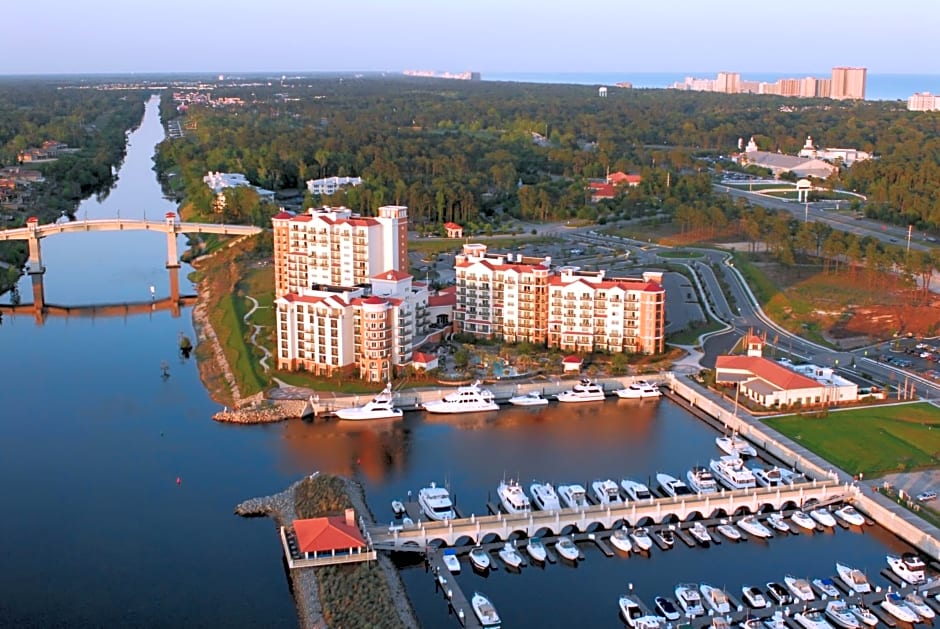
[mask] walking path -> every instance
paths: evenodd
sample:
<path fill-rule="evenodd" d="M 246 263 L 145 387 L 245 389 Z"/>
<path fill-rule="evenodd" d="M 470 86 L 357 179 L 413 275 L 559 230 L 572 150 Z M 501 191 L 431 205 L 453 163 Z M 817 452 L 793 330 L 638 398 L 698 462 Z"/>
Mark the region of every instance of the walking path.
<path fill-rule="evenodd" d="M 244 315 L 243 320 L 246 325 L 252 325 L 253 331 L 250 340 L 251 344 L 260 350 L 264 355 L 259 361 L 265 372 L 269 372 L 270 368 L 268 361 L 272 355 L 269 349 L 257 342 L 257 336 L 264 326 L 256 324 L 248 324 L 249 317 L 260 307 L 258 301 L 250 295 L 246 295 L 246 298 L 251 301 L 253 305 L 251 309 Z"/>

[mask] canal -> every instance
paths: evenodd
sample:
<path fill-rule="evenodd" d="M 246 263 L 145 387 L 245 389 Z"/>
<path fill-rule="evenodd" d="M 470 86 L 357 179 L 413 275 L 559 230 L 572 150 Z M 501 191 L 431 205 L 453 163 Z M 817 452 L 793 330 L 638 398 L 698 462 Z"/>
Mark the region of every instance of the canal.
<path fill-rule="evenodd" d="M 377 519 L 392 519 L 389 503 L 434 481 L 451 487 L 462 513 L 483 513 L 501 478 L 587 483 L 599 477 L 647 479 L 661 471 L 677 475 L 718 455 L 713 431 L 668 401 L 641 404 L 622 401 L 539 409 L 508 409 L 492 414 L 446 417 L 409 413 L 401 420 L 370 425 L 289 423 L 248 427 L 215 424 L 209 417 L 218 409 L 202 388 L 194 362 L 177 356 L 178 334 L 193 336 L 190 310 L 175 319 L 168 311 L 126 318 L 47 318 L 41 327 L 29 316 L 5 316 L 0 331 L 5 367 L 0 404 L 0 491 L 7 513 L 0 521 L 0 592 L 0 626 L 164 626 L 293 627 L 296 619 L 277 540 L 270 520 L 237 518 L 231 509 L 244 498 L 273 493 L 313 470 L 352 475 L 363 483 Z M 809 577 L 833 575 L 837 559 L 864 569 L 877 584 L 886 552 L 903 548 L 886 531 L 871 527 L 862 533 L 844 531 L 722 546 L 706 550 L 681 548 L 640 557 L 606 559 L 593 548 L 583 548 L 586 560 L 576 568 L 559 565 L 479 576 L 466 569 L 458 580 L 469 593 L 478 588 L 492 598 L 508 626 L 617 626 L 617 597 L 631 585 L 646 602 L 685 581 L 707 581 L 738 593 L 741 584 L 781 580 L 786 573 Z M 51 303 L 73 305 L 147 300 L 153 285 L 158 298 L 168 294 L 163 233 L 117 232 L 61 235 L 43 240 L 46 300 Z M 175 206 L 163 197 L 152 170 L 153 148 L 163 137 L 154 98 L 134 133 L 115 189 L 105 198 L 85 201 L 76 218 L 158 217 Z M 419 616 L 427 627 L 457 626 L 421 565 L 402 570 Z M 27 280 L 20 287 L 25 302 L 31 293 Z M 169 364 L 169 378 L 160 377 L 163 361 Z"/>

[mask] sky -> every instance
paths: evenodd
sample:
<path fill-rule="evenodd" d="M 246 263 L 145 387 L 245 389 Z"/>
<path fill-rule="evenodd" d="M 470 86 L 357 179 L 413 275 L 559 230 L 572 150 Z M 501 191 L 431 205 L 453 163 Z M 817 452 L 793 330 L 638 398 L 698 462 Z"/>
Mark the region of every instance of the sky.
<path fill-rule="evenodd" d="M 938 74 L 940 3 L 935 0 L 725 0 L 587 0 L 580 2 L 553 0 L 367 0 L 340 2 L 331 0 L 11 0 L 3 1 L 0 74 L 78 74 L 82 73 L 396 71 L 407 69 L 495 72 L 661 72 L 710 73 L 725 71 L 826 75 L 834 65 L 864 66 L 872 73 Z"/>

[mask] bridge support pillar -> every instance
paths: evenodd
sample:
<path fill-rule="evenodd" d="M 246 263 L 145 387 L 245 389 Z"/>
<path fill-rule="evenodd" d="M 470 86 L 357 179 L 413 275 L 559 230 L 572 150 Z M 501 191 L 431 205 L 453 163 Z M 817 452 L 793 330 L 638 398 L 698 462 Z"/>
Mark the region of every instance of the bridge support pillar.
<path fill-rule="evenodd" d="M 40 326 L 44 325 L 45 315 L 44 284 L 43 279 L 43 274 L 40 272 L 31 275 L 31 279 L 33 296 L 33 304 L 35 320 L 36 324 Z"/>
<path fill-rule="evenodd" d="M 39 237 L 35 235 L 31 235 L 28 240 L 29 260 L 29 269 L 28 273 L 31 275 L 41 275 L 45 270 L 42 264 L 40 242 Z"/>
<path fill-rule="evenodd" d="M 171 314 L 173 318 L 178 318 L 180 315 L 180 309 L 179 276 L 179 265 L 172 267 L 168 267 L 169 284 L 170 290 Z"/>
<path fill-rule="evenodd" d="M 177 235 L 175 231 L 167 231 L 167 257 L 166 268 L 179 268 L 180 266 L 177 249 Z"/>

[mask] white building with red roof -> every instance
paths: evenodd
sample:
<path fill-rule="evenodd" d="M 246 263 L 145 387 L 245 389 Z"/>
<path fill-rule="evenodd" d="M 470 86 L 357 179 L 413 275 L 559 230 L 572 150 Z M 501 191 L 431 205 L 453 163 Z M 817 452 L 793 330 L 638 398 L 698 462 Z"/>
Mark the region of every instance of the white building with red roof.
<path fill-rule="evenodd" d="M 456 223 L 452 222 L 448 222 L 443 225 L 446 232 L 446 237 L 456 239 L 463 238 L 463 227 Z"/>
<path fill-rule="evenodd" d="M 289 567 L 294 568 L 309 567 L 374 560 L 376 556 L 375 550 L 370 549 L 357 524 L 354 509 L 346 509 L 343 516 L 331 516 L 293 520 L 291 527 L 281 527 L 282 540 Z"/>

